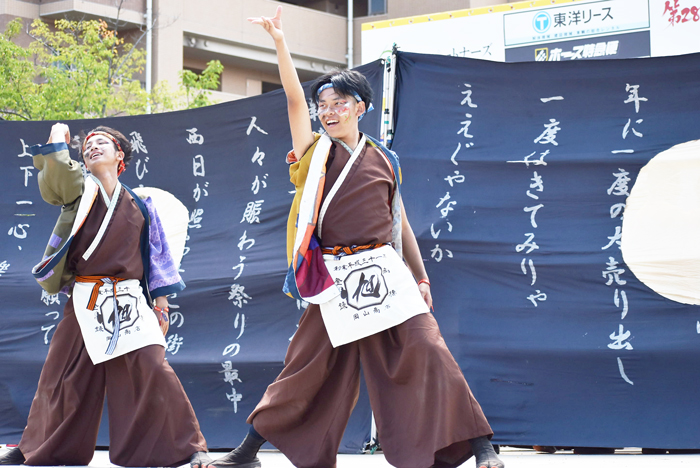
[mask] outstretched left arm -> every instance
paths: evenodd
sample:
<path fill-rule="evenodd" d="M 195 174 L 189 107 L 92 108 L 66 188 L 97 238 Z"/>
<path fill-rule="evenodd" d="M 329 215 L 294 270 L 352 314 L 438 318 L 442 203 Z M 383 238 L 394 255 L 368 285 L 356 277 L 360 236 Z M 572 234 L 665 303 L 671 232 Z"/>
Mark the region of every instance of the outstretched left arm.
<path fill-rule="evenodd" d="M 414 233 L 407 218 L 405 208 L 401 200 L 402 232 L 402 242 L 404 258 L 411 272 L 418 281 L 423 279 L 428 280 L 428 276 L 424 266 L 419 247 Z M 432 309 L 432 298 L 430 289 L 430 285 L 424 282 L 418 286 L 421 293 L 427 305 Z"/>

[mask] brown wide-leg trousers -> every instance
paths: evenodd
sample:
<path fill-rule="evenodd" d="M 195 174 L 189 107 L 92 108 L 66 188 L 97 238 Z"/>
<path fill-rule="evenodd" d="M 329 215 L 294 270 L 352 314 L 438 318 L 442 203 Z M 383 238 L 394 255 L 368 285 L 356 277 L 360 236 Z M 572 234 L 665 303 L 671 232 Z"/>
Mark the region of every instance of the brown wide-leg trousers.
<path fill-rule="evenodd" d="M 473 396 L 461 371 L 445 344 L 432 314 L 420 314 L 400 325 L 358 341 L 335 348 L 330 343 L 318 306 L 311 304 L 303 314 L 285 359 L 285 368 L 268 389 L 248 420 L 260 434 L 286 455 L 295 466 L 301 468 L 331 468 L 336 466 L 336 456 L 346 425 L 359 394 L 360 364 L 365 378 L 382 448 L 388 462 L 400 468 L 457 467 L 472 455 L 468 439 L 492 435 L 492 431 L 478 403 Z"/>
<path fill-rule="evenodd" d="M 164 358 L 164 348 L 156 345 L 146 347 L 97 365 L 93 364 L 88 355 L 73 308 L 72 300 L 68 300 L 64 312 L 64 317 L 55 330 L 19 447 L 26 459 L 25 465 L 87 465 L 93 458 L 106 391 L 109 411 L 110 459 L 112 463 L 124 466 L 175 466 L 185 463 L 194 452 L 207 450 L 206 443 L 191 405 L 177 376 Z"/>

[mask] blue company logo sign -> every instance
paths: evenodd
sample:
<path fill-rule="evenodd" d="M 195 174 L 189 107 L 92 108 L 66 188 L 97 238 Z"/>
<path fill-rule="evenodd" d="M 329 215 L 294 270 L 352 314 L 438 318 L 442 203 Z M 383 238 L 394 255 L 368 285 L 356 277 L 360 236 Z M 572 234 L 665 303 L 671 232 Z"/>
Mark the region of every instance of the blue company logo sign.
<path fill-rule="evenodd" d="M 550 27 L 552 21 L 550 15 L 546 12 L 539 12 L 534 16 L 533 21 L 533 26 L 534 30 L 538 33 L 543 33 L 547 31 Z"/>

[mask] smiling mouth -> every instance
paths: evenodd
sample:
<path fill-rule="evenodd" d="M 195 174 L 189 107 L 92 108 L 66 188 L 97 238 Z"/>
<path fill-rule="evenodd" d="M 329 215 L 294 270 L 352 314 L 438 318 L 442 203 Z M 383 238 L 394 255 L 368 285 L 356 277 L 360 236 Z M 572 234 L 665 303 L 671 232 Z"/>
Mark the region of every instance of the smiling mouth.
<path fill-rule="evenodd" d="M 331 126 L 339 123 L 339 121 L 334 119 L 331 119 L 326 121 L 326 125 Z"/>
<path fill-rule="evenodd" d="M 89 157 L 90 160 L 94 159 L 97 156 L 99 156 L 103 153 L 96 152 L 94 153 L 92 153 Z"/>

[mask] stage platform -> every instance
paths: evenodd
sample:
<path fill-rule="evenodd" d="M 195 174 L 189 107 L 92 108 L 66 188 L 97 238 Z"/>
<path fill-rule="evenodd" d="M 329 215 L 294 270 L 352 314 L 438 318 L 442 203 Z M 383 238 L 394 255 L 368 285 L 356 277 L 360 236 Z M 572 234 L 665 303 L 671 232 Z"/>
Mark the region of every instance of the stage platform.
<path fill-rule="evenodd" d="M 570 451 L 560 451 L 554 454 L 538 453 L 532 450 L 507 447 L 503 447 L 501 451 L 501 457 L 507 468 L 588 468 L 600 466 L 608 466 L 618 468 L 657 468 L 662 467 L 687 468 L 700 466 L 700 454 L 678 454 L 650 455 L 642 454 L 640 448 L 628 448 L 616 451 L 615 455 L 575 455 Z M 337 468 L 390 468 L 391 466 L 380 452 L 372 455 L 338 455 Z M 259 454 L 263 468 L 293 468 L 292 464 L 281 453 L 274 451 L 264 451 Z M 116 466 L 110 463 L 107 451 L 99 450 L 89 465 L 92 468 L 112 468 Z M 211 452 L 212 459 L 223 456 L 226 452 Z M 471 459 L 461 466 L 470 468 L 474 467 L 474 461 Z M 4 453 L 4 448 L 0 452 Z"/>

